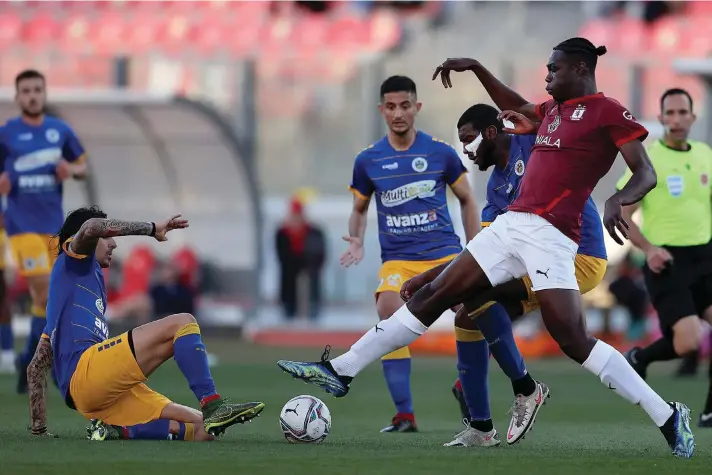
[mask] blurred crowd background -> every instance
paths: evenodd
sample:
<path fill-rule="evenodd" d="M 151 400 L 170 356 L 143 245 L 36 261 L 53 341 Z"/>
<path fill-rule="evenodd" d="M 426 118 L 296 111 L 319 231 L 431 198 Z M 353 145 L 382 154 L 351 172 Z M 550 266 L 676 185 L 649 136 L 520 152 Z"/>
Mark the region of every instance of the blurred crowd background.
<path fill-rule="evenodd" d="M 709 140 L 712 125 L 708 121 L 707 58 L 712 50 L 712 2 L 629 1 L 625 2 L 472 2 L 144 1 L 15 1 L 0 3 L 0 116 L 5 119 L 18 113 L 12 103 L 15 74 L 24 68 L 35 68 L 46 74 L 51 111 L 68 121 L 88 150 L 91 177 L 67 186 L 65 209 L 97 203 L 111 215 L 128 219 L 158 217 L 177 210 L 193 220 L 190 230 L 161 247 L 136 239 L 121 239 L 112 268 L 107 271 L 111 320 L 138 322 L 180 311 L 194 311 L 205 327 L 244 329 L 252 337 L 268 329 L 308 328 L 314 331 L 359 331 L 376 321 L 373 293 L 380 263 L 374 210 L 367 234 L 366 257 L 356 268 L 341 269 L 338 260 L 352 204 L 348 186 L 355 154 L 385 133 L 377 108 L 379 83 L 394 73 L 414 78 L 423 107 L 416 125 L 453 144 L 457 142 L 455 124 L 462 111 L 476 102 L 491 102 L 475 78 L 459 74 L 451 91 L 430 80 L 435 67 L 448 57 L 475 57 L 532 102 L 545 99 L 545 64 L 553 45 L 577 34 L 609 49 L 597 68 L 599 90 L 619 100 L 650 128 L 652 140 L 662 134 L 658 119 L 660 94 L 669 87 L 685 87 L 693 96 L 698 119 L 691 138 Z M 604 283 L 586 297 L 590 328 L 627 342 L 651 338 L 658 329 L 641 280 L 641 257 L 628 248 L 609 243 L 610 267 Z M 16 315 L 28 310 L 27 287 L 9 265 L 6 273 Z M 601 209 L 625 166 L 621 159 L 593 193 Z M 539 326 L 534 315 L 516 327 L 522 338 L 535 341 Z M 485 174 L 473 171 L 469 176 L 480 206 L 484 205 Z"/>

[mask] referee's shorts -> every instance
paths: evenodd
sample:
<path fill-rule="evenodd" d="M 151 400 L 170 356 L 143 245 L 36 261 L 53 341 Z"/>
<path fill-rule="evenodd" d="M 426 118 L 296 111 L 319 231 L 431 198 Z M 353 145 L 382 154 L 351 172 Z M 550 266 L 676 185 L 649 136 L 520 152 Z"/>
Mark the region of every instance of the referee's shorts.
<path fill-rule="evenodd" d="M 653 305 L 658 315 L 662 333 L 667 338 L 673 338 L 672 328 L 679 320 L 692 315 L 702 316 L 707 308 L 712 306 L 712 242 L 703 245 L 679 247 L 673 246 L 663 246 L 673 256 L 673 260 L 661 273 L 654 273 L 646 265 L 644 271 L 646 286 Z"/>

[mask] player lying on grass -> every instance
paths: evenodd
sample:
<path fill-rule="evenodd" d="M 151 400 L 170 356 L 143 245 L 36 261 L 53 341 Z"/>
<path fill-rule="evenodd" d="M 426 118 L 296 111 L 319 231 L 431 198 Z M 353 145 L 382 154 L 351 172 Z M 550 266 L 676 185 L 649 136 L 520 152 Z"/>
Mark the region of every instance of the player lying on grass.
<path fill-rule="evenodd" d="M 106 308 L 106 291 L 102 269 L 110 266 L 116 236 L 152 236 L 159 242 L 166 241 L 169 230 L 188 228 L 188 222 L 178 215 L 158 223 L 111 220 L 97 207 L 79 209 L 69 214 L 57 235 L 59 245 L 58 258 L 51 272 L 46 328 L 28 370 L 30 402 L 31 432 L 35 435 L 47 435 L 45 384 L 48 371 L 54 367 L 62 394 L 67 405 L 89 419 L 98 420 L 92 424 L 90 438 L 100 440 L 125 438 L 150 439 L 210 440 L 224 432 L 229 426 L 251 420 L 264 409 L 262 402 L 232 403 L 218 395 L 208 365 L 207 354 L 195 318 L 189 314 L 172 315 L 136 328 L 111 339 L 104 315 Z M 143 383 L 160 365 L 173 357 L 201 406 L 201 411 L 171 402 L 168 398 L 151 390 Z"/>
<path fill-rule="evenodd" d="M 500 285 L 485 294 L 497 302 L 483 302 L 481 298 L 466 302 L 457 312 L 455 323 L 459 376 L 452 392 L 460 403 L 462 414 L 467 426 L 448 446 L 491 446 L 500 444 L 491 420 L 487 383 L 490 352 L 511 381 L 515 398 L 506 440 L 511 444 L 523 438 L 535 419 L 548 394 L 546 385 L 534 381 L 528 373 L 515 343 L 510 320 L 537 309 L 539 304 L 531 288 L 531 278 L 526 277 Z M 463 146 L 463 151 L 482 172 L 493 167 L 486 190 L 487 202 L 482 212 L 482 222 L 485 227 L 505 212 L 517 196 L 536 139 L 535 135 L 510 135 L 499 117 L 499 111 L 490 105 L 476 104 L 463 113 L 457 124 L 459 138 Z M 607 265 L 602 224 L 594 202 L 590 197 L 586 202 L 582 216 L 581 239 L 575 261 L 577 281 L 582 294 L 594 289 L 603 278 Z M 404 283 L 402 297 L 406 301 L 419 289 L 436 278 L 445 269 L 444 264 Z"/>
<path fill-rule="evenodd" d="M 593 189 L 610 168 L 620 151 L 632 172 L 630 181 L 606 201 L 603 223 L 613 239 L 622 244 L 618 231 L 626 238 L 627 223 L 622 217 L 622 207 L 637 202 L 656 186 L 657 177 L 643 146 L 647 132 L 621 104 L 597 92 L 595 73 L 597 58 L 606 52 L 605 47 L 596 47 L 584 38 L 571 38 L 554 47 L 547 64 L 546 89 L 553 98 L 538 105 L 528 102 L 497 79 L 476 60 L 465 58 L 448 60 L 436 69 L 433 79 L 441 75 L 444 86 L 451 86 L 451 71 L 473 71 L 500 109 L 519 112 L 508 116 L 520 134 L 531 134 L 537 131 L 524 118 L 541 123 L 519 194 L 507 211 L 479 233 L 434 281 L 424 286 L 390 318 L 381 322 L 355 343 L 348 352 L 330 361 L 327 352 L 321 362 L 307 363 L 281 360 L 278 365 L 293 376 L 318 385 L 338 397 L 346 395 L 353 378 L 369 364 L 387 353 L 414 341 L 450 307 L 503 283 L 529 275 L 540 306 L 544 324 L 564 353 L 596 376 L 612 391 L 629 402 L 642 408 L 660 430 L 672 452 L 676 457 L 689 458 L 694 454 L 695 442 L 690 427 L 690 409 L 680 402 L 666 403 L 630 366 L 619 351 L 587 332 L 576 275 L 575 260 L 581 236 L 581 216 Z"/>

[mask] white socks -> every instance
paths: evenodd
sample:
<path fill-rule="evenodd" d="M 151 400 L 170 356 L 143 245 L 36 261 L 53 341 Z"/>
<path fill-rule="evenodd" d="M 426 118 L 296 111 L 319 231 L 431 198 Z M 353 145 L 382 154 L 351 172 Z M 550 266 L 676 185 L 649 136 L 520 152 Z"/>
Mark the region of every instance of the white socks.
<path fill-rule="evenodd" d="M 14 367 L 15 355 L 14 350 L 4 350 L 0 351 L 0 366 Z"/>
<path fill-rule="evenodd" d="M 387 354 L 411 343 L 424 333 L 427 329 L 408 309 L 405 304 L 389 318 L 381 321 L 364 335 L 344 354 L 330 361 L 334 369 L 339 375 L 353 377 L 370 364 Z"/>
<path fill-rule="evenodd" d="M 663 426 L 673 413 L 671 406 L 660 397 L 635 371 L 628 363 L 623 355 L 605 342 L 598 340 L 587 359 L 582 366 L 601 378 L 602 383 L 628 401 L 634 404 L 639 404 L 655 423 L 659 427 Z"/>

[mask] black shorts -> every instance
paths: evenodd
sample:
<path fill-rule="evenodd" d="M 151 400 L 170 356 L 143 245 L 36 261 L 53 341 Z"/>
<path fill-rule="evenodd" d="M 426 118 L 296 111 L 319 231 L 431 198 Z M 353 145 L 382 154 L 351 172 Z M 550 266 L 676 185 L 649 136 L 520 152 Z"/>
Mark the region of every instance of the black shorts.
<path fill-rule="evenodd" d="M 673 257 L 673 261 L 660 273 L 654 273 L 646 266 L 644 270 L 646 286 L 653 305 L 659 317 L 662 332 L 667 338 L 672 336 L 672 326 L 684 317 L 695 315 L 702 316 L 705 310 L 712 305 L 712 241 L 706 245 L 684 247 L 664 246 Z"/>

